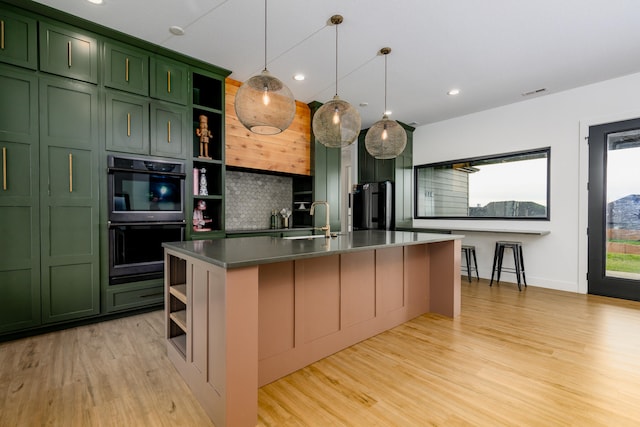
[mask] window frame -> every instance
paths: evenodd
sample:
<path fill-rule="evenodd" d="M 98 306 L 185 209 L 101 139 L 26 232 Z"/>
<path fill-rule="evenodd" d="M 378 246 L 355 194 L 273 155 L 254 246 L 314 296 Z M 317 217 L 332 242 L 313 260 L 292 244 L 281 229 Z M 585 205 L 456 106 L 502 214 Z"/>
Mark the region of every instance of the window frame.
<path fill-rule="evenodd" d="M 551 147 L 542 147 L 533 149 L 475 157 L 417 165 L 413 166 L 414 178 L 414 195 L 413 199 L 414 205 L 414 219 L 441 220 L 491 220 L 524 221 L 550 221 L 551 217 L 550 213 L 551 187 Z M 478 162 L 492 160 L 497 160 L 528 155 L 542 154 L 546 154 L 547 163 L 546 184 L 546 216 L 526 217 L 496 216 L 418 216 L 419 205 L 418 200 L 418 189 L 419 170 L 443 166 L 453 166 L 454 164 Z"/>

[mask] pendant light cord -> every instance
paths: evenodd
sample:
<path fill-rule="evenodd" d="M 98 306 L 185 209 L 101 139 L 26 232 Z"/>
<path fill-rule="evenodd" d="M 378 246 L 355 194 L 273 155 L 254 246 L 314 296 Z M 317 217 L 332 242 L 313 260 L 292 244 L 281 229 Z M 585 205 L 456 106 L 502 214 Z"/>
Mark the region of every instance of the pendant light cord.
<path fill-rule="evenodd" d="M 264 11 L 265 9 L 264 18 L 264 71 L 268 70 L 267 69 L 267 0 L 265 0 Z"/>
<path fill-rule="evenodd" d="M 385 63 L 385 71 L 384 76 L 385 74 L 384 94 L 384 110 L 383 115 L 386 115 L 387 111 L 387 54 L 384 55 Z"/>
<path fill-rule="evenodd" d="M 338 96 L 338 24 L 335 24 L 335 34 L 336 32 L 335 39 L 335 50 L 336 54 L 335 63 L 335 72 L 336 76 L 335 89 L 335 96 Z"/>

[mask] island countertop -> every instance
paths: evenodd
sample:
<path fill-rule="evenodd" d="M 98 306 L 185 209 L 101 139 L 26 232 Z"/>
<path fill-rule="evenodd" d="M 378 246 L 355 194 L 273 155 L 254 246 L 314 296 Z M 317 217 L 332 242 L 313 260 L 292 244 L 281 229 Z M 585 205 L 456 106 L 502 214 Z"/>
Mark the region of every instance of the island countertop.
<path fill-rule="evenodd" d="M 223 268 L 234 268 L 322 256 L 331 255 L 389 247 L 393 247 L 431 243 L 462 239 L 463 235 L 442 234 L 415 232 L 371 230 L 364 230 L 341 234 L 331 238 L 319 237 L 308 239 L 290 239 L 264 236 L 227 239 L 199 240 L 179 242 L 163 243 L 163 247 L 182 253 Z"/>

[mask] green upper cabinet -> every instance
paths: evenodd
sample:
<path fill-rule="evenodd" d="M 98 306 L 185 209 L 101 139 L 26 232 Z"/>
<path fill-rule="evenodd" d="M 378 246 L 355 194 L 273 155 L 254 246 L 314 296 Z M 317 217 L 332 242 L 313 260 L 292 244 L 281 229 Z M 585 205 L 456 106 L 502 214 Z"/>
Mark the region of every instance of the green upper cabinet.
<path fill-rule="evenodd" d="M 312 132 L 311 141 L 313 176 L 313 201 L 327 201 L 330 206 L 330 224 L 332 232 L 341 230 L 340 210 L 341 194 L 340 178 L 341 168 L 341 157 L 342 153 L 341 149 L 335 148 L 328 148 L 322 144 L 316 141 Z M 314 228 L 324 226 L 326 217 L 322 206 L 319 211 L 312 220 Z M 312 120 L 315 113 L 322 104 L 318 102 L 313 102 L 309 104 L 311 111 Z"/>
<path fill-rule="evenodd" d="M 186 158 L 186 142 L 187 138 L 186 133 L 188 125 L 187 118 L 187 108 L 158 102 L 153 102 L 151 104 L 150 155 L 184 159 Z"/>
<path fill-rule="evenodd" d="M 0 61 L 10 64 L 33 69 L 37 69 L 37 25 L 36 20 L 4 10 L 0 10 Z"/>
<path fill-rule="evenodd" d="M 35 73 L 0 64 L 0 139 L 0 240 L 0 333 L 8 332 L 27 328 L 40 324 L 40 245 L 38 195 L 38 173 L 39 169 L 38 142 L 38 83 Z"/>
<path fill-rule="evenodd" d="M 98 89 L 95 85 L 59 78 L 40 78 L 40 160 L 41 271 L 42 315 L 44 323 L 64 321 L 94 315 L 100 313 L 99 294 L 99 185 L 100 173 L 98 145 L 99 138 Z"/>
<path fill-rule="evenodd" d="M 98 77 L 98 43 L 96 38 L 65 27 L 57 26 L 44 22 L 40 22 L 40 70 L 50 73 L 92 83 L 97 83 Z"/>
<path fill-rule="evenodd" d="M 360 132 L 358 139 L 358 183 L 364 183 L 379 182 L 387 180 L 391 181 L 395 181 L 395 159 L 376 159 L 367 152 L 365 142 L 365 138 L 368 128 Z"/>
<path fill-rule="evenodd" d="M 149 95 L 149 56 L 142 51 L 136 49 L 111 42 L 104 42 L 105 59 L 104 66 L 104 82 L 105 86 L 145 96 Z"/>
<path fill-rule="evenodd" d="M 158 57 L 152 57 L 150 62 L 151 64 L 151 70 L 150 75 L 151 79 L 150 96 L 157 99 L 177 103 L 185 106 L 189 100 L 189 94 L 188 67 L 184 64 L 164 58 Z"/>
<path fill-rule="evenodd" d="M 412 208 L 413 190 L 413 164 L 412 157 L 413 135 L 414 127 L 398 122 L 405 130 L 407 134 L 407 144 L 403 152 L 397 157 L 393 159 L 376 159 L 366 151 L 365 138 L 367 129 L 361 131 L 358 140 L 358 183 L 378 182 L 388 180 L 394 182 L 394 194 L 395 224 L 396 228 L 411 227 L 413 215 Z"/>
<path fill-rule="evenodd" d="M 138 154 L 149 154 L 149 107 L 150 103 L 148 98 L 130 95 L 116 91 L 110 91 L 108 90 L 106 94 L 106 146 L 107 150 L 124 152 Z"/>

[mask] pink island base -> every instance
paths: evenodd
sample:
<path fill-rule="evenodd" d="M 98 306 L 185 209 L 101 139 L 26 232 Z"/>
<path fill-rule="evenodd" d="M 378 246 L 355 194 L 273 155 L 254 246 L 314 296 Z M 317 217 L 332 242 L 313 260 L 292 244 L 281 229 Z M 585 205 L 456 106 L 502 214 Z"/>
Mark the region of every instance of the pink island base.
<path fill-rule="evenodd" d="M 428 312 L 454 317 L 460 314 L 460 240 L 453 240 L 359 251 L 245 267 L 225 269 L 168 249 L 166 264 L 170 269 L 169 257 L 174 256 L 187 260 L 187 293 L 190 303 L 187 307 L 188 330 L 186 355 L 181 354 L 170 341 L 168 345 L 168 355 L 216 426 L 255 426 L 257 421 L 258 388 L 329 355 Z"/>

